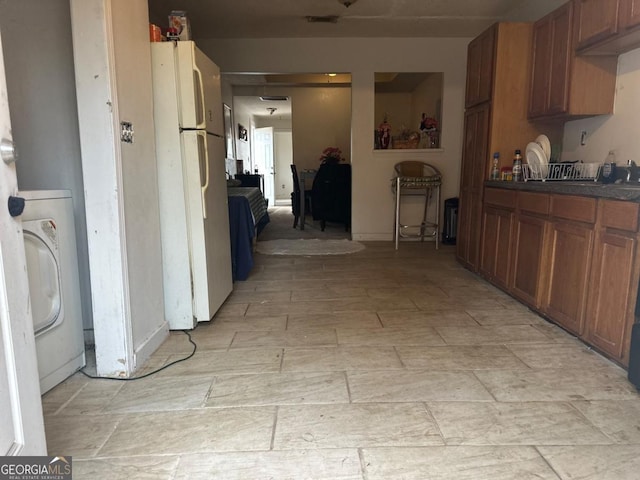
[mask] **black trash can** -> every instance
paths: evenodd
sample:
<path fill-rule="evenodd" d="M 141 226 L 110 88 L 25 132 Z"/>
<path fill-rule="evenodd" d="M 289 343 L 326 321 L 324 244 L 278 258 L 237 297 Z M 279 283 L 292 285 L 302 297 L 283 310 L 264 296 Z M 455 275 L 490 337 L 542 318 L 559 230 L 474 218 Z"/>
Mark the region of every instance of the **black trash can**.
<path fill-rule="evenodd" d="M 457 197 L 444 200 L 444 223 L 442 233 L 442 244 L 455 245 L 456 243 L 458 207 L 459 200 Z"/>

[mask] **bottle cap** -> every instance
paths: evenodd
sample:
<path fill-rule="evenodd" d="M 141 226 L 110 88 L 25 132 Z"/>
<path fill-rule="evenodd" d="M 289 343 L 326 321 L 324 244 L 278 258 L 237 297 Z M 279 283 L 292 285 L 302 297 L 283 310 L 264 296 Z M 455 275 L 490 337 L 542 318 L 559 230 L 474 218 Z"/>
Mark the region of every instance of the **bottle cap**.
<path fill-rule="evenodd" d="M 516 149 L 515 152 L 515 154 L 521 154 L 521 150 L 520 149 Z"/>
<path fill-rule="evenodd" d="M 494 158 L 499 158 L 499 152 L 495 152 L 493 155 Z"/>

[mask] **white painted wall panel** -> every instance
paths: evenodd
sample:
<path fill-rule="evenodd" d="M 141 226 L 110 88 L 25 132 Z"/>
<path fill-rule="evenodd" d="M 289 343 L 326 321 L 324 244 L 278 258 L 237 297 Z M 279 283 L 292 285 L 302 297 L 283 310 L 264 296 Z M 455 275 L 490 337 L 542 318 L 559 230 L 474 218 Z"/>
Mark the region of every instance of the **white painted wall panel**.
<path fill-rule="evenodd" d="M 353 171 L 352 226 L 353 238 L 363 240 L 391 240 L 393 231 L 393 211 L 394 199 L 390 187 L 394 163 L 406 159 L 422 160 L 434 164 L 443 174 L 442 198 L 456 197 L 458 193 L 461 156 L 466 66 L 466 51 L 470 38 L 298 38 L 294 39 L 243 39 L 198 41 L 199 47 L 218 64 L 223 72 L 308 73 L 325 72 L 346 72 L 352 74 L 351 111 L 351 158 Z M 373 152 L 374 106 L 374 72 L 443 72 L 444 77 L 441 151 L 405 152 L 395 150 L 384 152 Z M 293 124 L 294 156 L 297 155 L 296 125 Z"/>
<path fill-rule="evenodd" d="M 130 376 L 164 339 L 169 331 L 162 310 L 161 262 L 152 112 L 151 67 L 147 28 L 146 1 L 71 0 L 71 11 L 80 132 L 92 291 L 97 371 L 102 376 Z M 119 123 L 124 120 L 134 123 L 135 143 L 130 145 L 120 142 Z"/>

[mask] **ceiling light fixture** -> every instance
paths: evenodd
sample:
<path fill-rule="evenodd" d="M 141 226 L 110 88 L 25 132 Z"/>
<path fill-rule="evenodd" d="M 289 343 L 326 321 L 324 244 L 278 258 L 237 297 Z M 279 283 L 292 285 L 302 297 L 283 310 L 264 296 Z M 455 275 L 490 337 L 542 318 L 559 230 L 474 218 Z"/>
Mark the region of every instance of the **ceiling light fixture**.
<path fill-rule="evenodd" d="M 349 8 L 352 4 L 356 3 L 357 0 L 338 0 L 339 3 L 343 5 L 347 8 Z"/>

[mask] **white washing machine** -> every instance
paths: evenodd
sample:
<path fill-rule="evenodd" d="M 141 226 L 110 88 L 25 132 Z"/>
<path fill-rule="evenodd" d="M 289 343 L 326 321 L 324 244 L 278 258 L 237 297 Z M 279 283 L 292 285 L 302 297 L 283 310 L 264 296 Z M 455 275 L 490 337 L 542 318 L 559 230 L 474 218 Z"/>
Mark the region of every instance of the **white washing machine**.
<path fill-rule="evenodd" d="M 26 202 L 22 218 L 32 312 L 36 344 L 41 390 L 43 394 L 67 378 L 85 365 L 84 341 L 73 205 L 70 190 L 42 190 L 38 191 L 23 191 L 19 194 Z"/>

